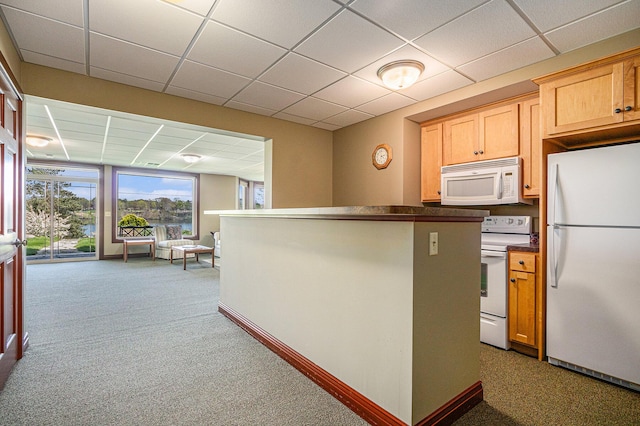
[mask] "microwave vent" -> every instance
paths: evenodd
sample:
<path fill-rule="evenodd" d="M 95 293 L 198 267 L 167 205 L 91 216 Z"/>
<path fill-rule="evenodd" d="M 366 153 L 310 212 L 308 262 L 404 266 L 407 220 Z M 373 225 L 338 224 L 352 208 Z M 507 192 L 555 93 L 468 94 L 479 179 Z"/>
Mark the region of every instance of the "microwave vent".
<path fill-rule="evenodd" d="M 481 161 L 454 165 L 448 166 L 443 166 L 441 170 L 442 174 L 464 171 L 469 170 L 475 170 L 487 168 L 494 168 L 510 166 L 515 166 L 519 165 L 520 159 L 519 157 L 510 157 L 502 159 Z"/>

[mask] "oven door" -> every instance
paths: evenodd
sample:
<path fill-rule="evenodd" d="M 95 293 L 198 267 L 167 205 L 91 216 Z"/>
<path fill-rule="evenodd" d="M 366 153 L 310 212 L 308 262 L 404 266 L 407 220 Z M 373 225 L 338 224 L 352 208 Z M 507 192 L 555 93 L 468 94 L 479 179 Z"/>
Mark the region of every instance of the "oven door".
<path fill-rule="evenodd" d="M 481 287 L 480 291 L 481 299 L 481 312 L 505 318 L 507 313 L 507 253 L 503 251 L 499 251 L 481 250 Z"/>

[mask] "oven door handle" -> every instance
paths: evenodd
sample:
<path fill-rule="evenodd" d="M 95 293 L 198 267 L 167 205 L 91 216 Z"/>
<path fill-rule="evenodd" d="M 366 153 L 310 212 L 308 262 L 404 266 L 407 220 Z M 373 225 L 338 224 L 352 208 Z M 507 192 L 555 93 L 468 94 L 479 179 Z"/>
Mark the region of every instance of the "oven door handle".
<path fill-rule="evenodd" d="M 506 252 L 502 252 L 490 251 L 481 250 L 481 257 L 487 257 L 502 258 L 506 258 L 507 253 Z"/>

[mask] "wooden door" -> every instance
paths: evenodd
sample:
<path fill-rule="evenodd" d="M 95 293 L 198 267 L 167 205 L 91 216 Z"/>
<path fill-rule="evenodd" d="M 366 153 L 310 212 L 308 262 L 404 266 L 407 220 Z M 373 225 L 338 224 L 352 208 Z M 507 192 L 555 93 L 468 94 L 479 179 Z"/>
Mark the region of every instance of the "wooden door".
<path fill-rule="evenodd" d="M 456 164 L 477 161 L 479 160 L 478 141 L 478 114 L 472 114 L 445 121 L 444 126 L 443 147 L 444 165 Z"/>
<path fill-rule="evenodd" d="M 443 126 L 441 122 L 433 125 L 422 128 L 421 141 L 421 193 L 423 202 L 438 202 L 441 198 L 441 178 L 442 156 L 442 140 Z"/>
<path fill-rule="evenodd" d="M 518 156 L 519 152 L 519 104 L 515 103 L 480 112 L 478 120 L 479 124 L 479 138 L 478 149 L 480 160 L 485 160 Z"/>
<path fill-rule="evenodd" d="M 532 346 L 536 344 L 536 274 L 510 270 L 509 289 L 509 310 L 508 314 L 509 340 Z"/>
<path fill-rule="evenodd" d="M 23 299 L 25 259 L 25 247 L 19 242 L 24 241 L 24 195 L 22 182 L 24 181 L 24 161 L 22 115 L 22 101 L 19 92 L 12 82 L 4 67 L 0 65 L 0 102 L 2 106 L 0 110 L 0 187 L 2 188 L 0 206 L 0 389 L 3 386 L 15 362 L 21 358 L 27 341 L 23 328 Z"/>

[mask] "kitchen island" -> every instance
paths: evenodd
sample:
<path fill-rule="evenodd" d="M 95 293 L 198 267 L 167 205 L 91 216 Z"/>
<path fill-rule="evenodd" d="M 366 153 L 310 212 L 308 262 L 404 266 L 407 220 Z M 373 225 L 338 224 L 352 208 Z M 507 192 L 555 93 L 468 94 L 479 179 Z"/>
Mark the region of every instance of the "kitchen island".
<path fill-rule="evenodd" d="M 446 417 L 451 421 L 482 400 L 482 386 L 479 379 L 479 334 L 480 224 L 488 212 L 475 210 L 400 206 L 350 207 L 237 211 L 205 211 L 205 214 L 220 214 L 224 244 L 221 248 L 220 295 L 219 310 L 372 424 L 431 424 Z"/>

